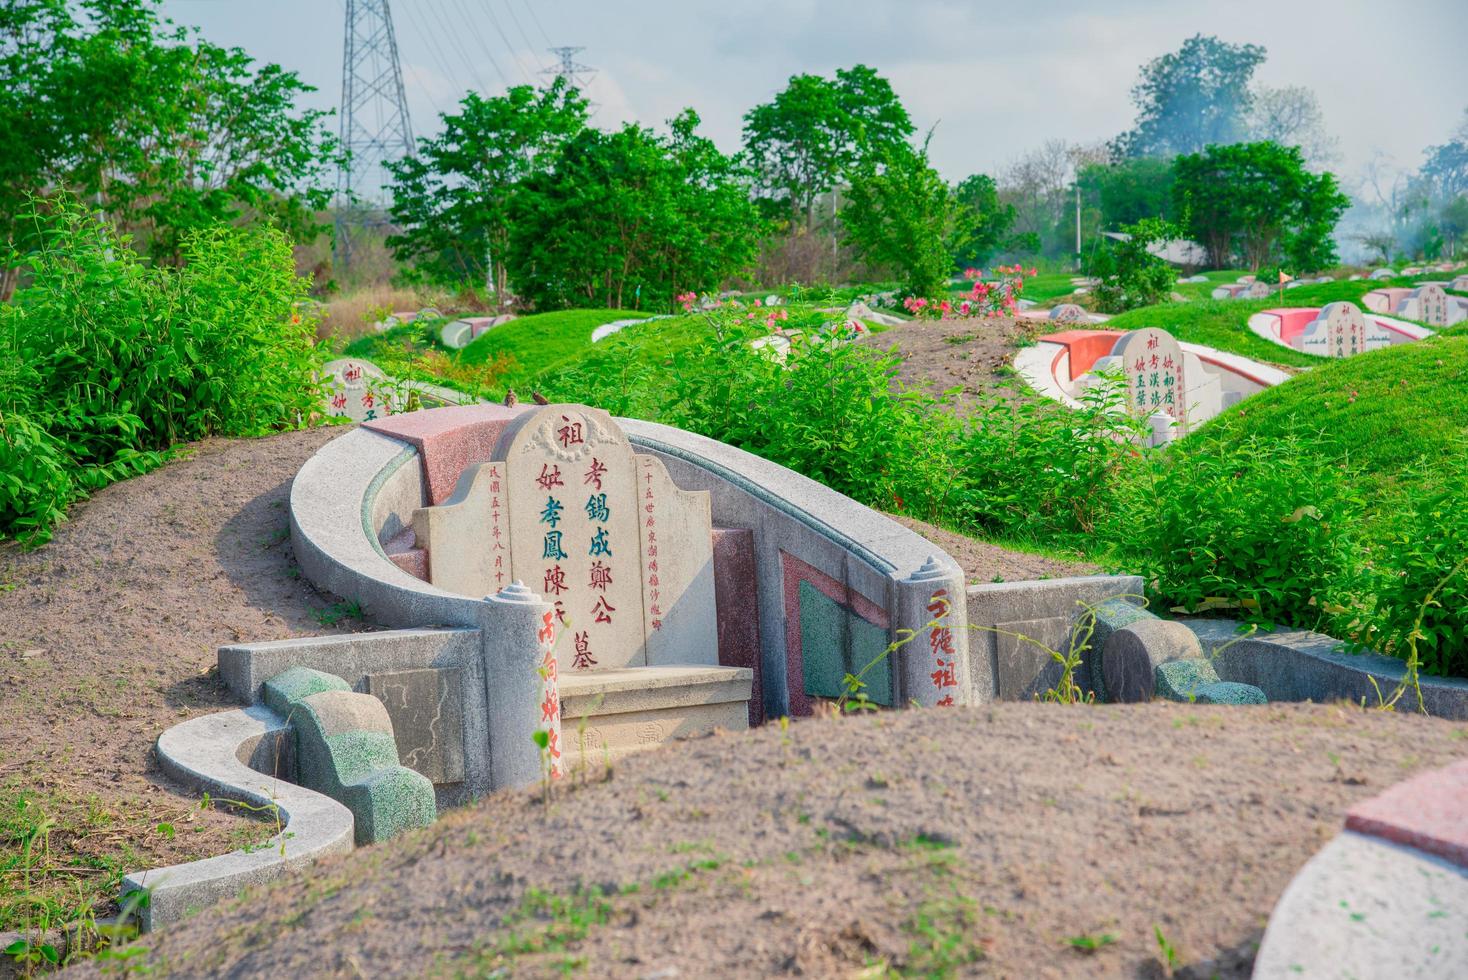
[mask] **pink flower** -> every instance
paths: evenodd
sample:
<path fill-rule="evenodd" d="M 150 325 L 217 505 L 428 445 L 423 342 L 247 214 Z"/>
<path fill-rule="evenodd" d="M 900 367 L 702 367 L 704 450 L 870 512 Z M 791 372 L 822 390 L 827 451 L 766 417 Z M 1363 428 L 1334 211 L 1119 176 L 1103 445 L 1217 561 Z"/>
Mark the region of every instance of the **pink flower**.
<path fill-rule="evenodd" d="M 753 302 L 752 306 L 758 307 L 762 307 L 762 301 L 757 298 Z"/>

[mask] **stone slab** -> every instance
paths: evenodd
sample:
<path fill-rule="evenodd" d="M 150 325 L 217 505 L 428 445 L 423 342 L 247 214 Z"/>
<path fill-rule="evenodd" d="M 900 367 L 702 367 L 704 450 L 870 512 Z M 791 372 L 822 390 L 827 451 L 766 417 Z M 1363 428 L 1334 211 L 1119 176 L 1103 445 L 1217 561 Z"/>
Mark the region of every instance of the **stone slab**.
<path fill-rule="evenodd" d="M 1423 773 L 1391 787 L 1382 794 L 1351 807 L 1347 814 L 1346 827 L 1350 830 L 1403 844 L 1445 859 L 1461 867 L 1468 867 L 1468 760 L 1437 770 Z"/>
<path fill-rule="evenodd" d="M 1159 413 L 1167 415 L 1178 423 L 1182 432 L 1188 431 L 1187 381 L 1182 350 L 1177 341 L 1167 332 L 1156 328 L 1144 328 L 1126 333 L 1112 349 L 1112 356 L 1119 358 L 1126 376 L 1128 391 L 1128 409 L 1133 415 L 1144 418 Z"/>
<path fill-rule="evenodd" d="M 746 702 L 750 696 L 753 673 L 749 669 L 712 666 L 663 666 L 592 671 L 566 675 L 561 678 L 560 693 L 564 717 L 573 720 L 583 714 L 599 716 L 631 712 L 641 712 L 727 702 Z"/>
<path fill-rule="evenodd" d="M 1038 619 L 1011 621 L 994 624 L 995 632 L 993 638 L 996 656 L 996 675 L 999 697 L 1004 700 L 1030 700 L 1059 684 L 1064 669 L 1052 657 L 1050 651 L 1054 650 L 1064 655 L 1068 649 L 1073 616 L 1063 615 Z"/>
<path fill-rule="evenodd" d="M 481 597 L 494 593 L 514 581 L 510 558 L 510 498 L 506 490 L 505 463 L 496 461 L 473 464 L 464 471 L 453 494 L 440 505 L 416 510 L 411 517 L 415 540 L 426 544 L 428 580 L 436 587 L 464 596 Z"/>
<path fill-rule="evenodd" d="M 582 723 L 578 715 L 568 715 L 563 727 L 563 741 L 571 770 L 580 765 L 594 767 L 606 760 L 614 761 L 633 752 L 654 749 L 674 740 L 706 734 L 716 730 L 737 731 L 746 728 L 747 711 L 742 701 L 731 701 L 642 712 L 629 712 L 603 716 L 591 715 Z"/>
<path fill-rule="evenodd" d="M 635 456 L 637 484 L 638 520 L 641 526 L 641 575 L 646 625 L 646 662 L 650 665 L 685 663 L 718 664 L 718 618 L 715 588 L 711 507 L 709 493 L 683 491 L 674 484 L 663 464 L 654 456 L 643 454 Z"/>
<path fill-rule="evenodd" d="M 455 492 L 461 474 L 469 465 L 490 460 L 493 450 L 509 423 L 528 410 L 527 406 L 507 406 L 483 403 L 432 409 L 398 415 L 366 424 L 365 427 L 418 448 L 429 505 L 440 504 Z"/>
<path fill-rule="evenodd" d="M 1323 847 L 1291 881 L 1274 909 L 1254 963 L 1254 980 L 1404 980 L 1468 976 L 1468 879 L 1463 870 L 1433 856 L 1347 831 Z"/>
<path fill-rule="evenodd" d="M 752 728 L 764 721 L 760 626 L 758 616 L 751 613 L 758 593 L 754 533 L 751 529 L 714 528 L 712 533 L 718 639 L 717 644 L 720 665 L 746 668 L 752 670 L 753 684 L 749 705 L 749 723 Z"/>
<path fill-rule="evenodd" d="M 1260 689 L 1252 685 L 1243 684 L 1236 682 L 1220 681 L 1199 686 L 1194 693 L 1195 703 L 1209 705 L 1261 705 L 1267 703 L 1267 699 Z"/>
<path fill-rule="evenodd" d="M 436 785 L 461 782 L 465 779 L 463 697 L 465 671 L 457 668 L 426 668 L 369 674 L 366 679 L 367 692 L 383 703 L 389 715 L 401 763 L 422 774 Z"/>
<path fill-rule="evenodd" d="M 1191 702 L 1201 687 L 1219 682 L 1217 673 L 1205 658 L 1175 660 L 1157 665 L 1154 672 L 1155 693 L 1157 697 L 1180 702 Z"/>

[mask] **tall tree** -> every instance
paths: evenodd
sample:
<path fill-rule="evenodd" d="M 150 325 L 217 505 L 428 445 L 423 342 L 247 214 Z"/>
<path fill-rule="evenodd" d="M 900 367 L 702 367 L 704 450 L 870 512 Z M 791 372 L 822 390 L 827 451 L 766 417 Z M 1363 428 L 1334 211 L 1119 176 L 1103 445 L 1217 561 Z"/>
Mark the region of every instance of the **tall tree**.
<path fill-rule="evenodd" d="M 1314 174 L 1306 169 L 1300 149 L 1267 142 L 1208 147 L 1204 153 L 1179 156 L 1173 163 L 1174 178 L 1173 191 L 1175 213 L 1183 215 L 1189 235 L 1206 248 L 1211 263 L 1218 268 L 1226 268 L 1236 253 L 1252 271 L 1267 263 L 1285 260 L 1301 272 L 1325 268 L 1335 260 L 1333 230 L 1350 202 L 1331 173 Z"/>
<path fill-rule="evenodd" d="M 584 128 L 560 147 L 549 170 L 527 176 L 511 203 L 508 261 L 511 281 L 517 293 L 541 309 L 582 306 L 671 308 L 675 293 L 713 289 L 752 260 L 760 228 L 744 174 L 706 138 L 697 135 L 698 115 L 688 110 L 672 121 L 669 137 L 631 123 L 612 133 Z"/>
<path fill-rule="evenodd" d="M 975 174 L 964 179 L 953 190 L 954 211 L 952 224 L 947 234 L 947 246 L 954 268 L 983 266 L 992 255 L 1008 242 L 1015 219 L 1015 208 L 1001 201 L 995 180 L 987 175 Z"/>
<path fill-rule="evenodd" d="M 1168 163 L 1154 158 L 1124 159 L 1113 164 L 1094 164 L 1083 167 L 1078 177 L 1083 196 L 1096 202 L 1100 210 L 1100 221 L 1104 229 L 1117 229 L 1123 225 L 1134 224 L 1146 218 L 1169 218 L 1171 214 L 1172 169 Z"/>
<path fill-rule="evenodd" d="M 459 113 L 442 115 L 443 131 L 436 137 L 419 139 L 417 155 L 389 164 L 393 177 L 391 214 L 402 230 L 386 240 L 400 262 L 415 262 L 416 270 L 428 279 L 447 284 L 483 283 L 502 305 L 509 289 L 506 259 L 515 196 L 525 178 L 549 167 L 559 147 L 585 128 L 587 102 L 561 78 L 541 91 L 527 85 L 512 87 L 504 95 L 487 97 L 471 92 L 461 101 Z"/>
<path fill-rule="evenodd" d="M 187 231 L 210 224 L 267 217 L 299 235 L 315 227 L 315 211 L 327 204 L 336 143 L 324 126 L 325 113 L 299 108 L 298 101 L 313 89 L 275 64 L 258 65 L 242 49 L 219 47 L 161 17 L 157 0 L 14 0 L 0 9 L 0 137 L 5 138 L 6 160 L 0 167 L 0 230 L 11 247 L 24 247 L 16 220 L 27 196 L 69 191 L 90 202 L 160 261 L 178 263 Z"/>
<path fill-rule="evenodd" d="M 1315 168 L 1324 168 L 1339 156 L 1338 144 L 1325 127 L 1324 116 L 1314 92 L 1305 86 L 1286 86 L 1277 88 L 1261 87 L 1254 92 L 1248 127 L 1250 141 L 1272 142 L 1285 146 L 1299 147 L 1307 163 Z"/>
<path fill-rule="evenodd" d="M 972 238 L 976 214 L 959 207 L 950 188 L 928 162 L 926 147 L 915 149 L 905 146 L 891 150 L 880 160 L 868 159 L 853 176 L 841 218 L 848 240 L 865 260 L 881 267 L 898 271 L 903 277 L 906 289 L 911 295 L 932 296 L 938 292 L 954 265 L 949 243 L 955 238 Z M 955 227 L 961 219 L 965 223 L 962 229 Z"/>
<path fill-rule="evenodd" d="M 834 78 L 805 74 L 791 77 L 787 85 L 771 102 L 755 106 L 744 115 L 744 152 L 757 177 L 761 193 L 785 204 L 793 217 L 811 228 L 816 197 L 835 188 L 839 181 L 871 159 L 879 159 L 905 144 L 915 130 L 910 118 L 888 81 L 864 64 L 836 71 Z"/>
<path fill-rule="evenodd" d="M 1163 55 L 1142 66 L 1140 80 L 1130 93 L 1138 111 L 1135 128 L 1117 138 L 1116 150 L 1123 156 L 1165 156 L 1198 152 L 1211 144 L 1228 144 L 1245 136 L 1252 99 L 1250 85 L 1254 71 L 1267 57 L 1265 48 L 1250 44 L 1233 45 L 1211 36 L 1196 35 L 1186 40 L 1178 51 Z"/>

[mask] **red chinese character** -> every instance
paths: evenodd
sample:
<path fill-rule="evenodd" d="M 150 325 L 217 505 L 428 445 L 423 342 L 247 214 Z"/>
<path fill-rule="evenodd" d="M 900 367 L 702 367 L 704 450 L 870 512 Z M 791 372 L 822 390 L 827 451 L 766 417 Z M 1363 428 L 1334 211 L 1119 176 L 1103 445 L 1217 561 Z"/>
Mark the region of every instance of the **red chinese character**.
<path fill-rule="evenodd" d="M 548 752 L 552 760 L 558 761 L 561 757 L 561 752 L 558 746 L 558 731 L 552 727 L 548 734 Z M 553 776 L 560 777 L 560 771 L 559 766 L 554 766 L 552 770 Z"/>
<path fill-rule="evenodd" d="M 954 706 L 955 702 L 952 695 L 948 695 L 936 702 L 936 706 Z"/>
<path fill-rule="evenodd" d="M 939 589 L 933 594 L 927 607 L 927 610 L 932 617 L 937 618 L 944 616 L 949 612 L 949 602 L 947 598 L 948 593 L 946 589 Z"/>
<path fill-rule="evenodd" d="M 542 722 L 555 719 L 559 714 L 559 704 L 558 699 L 555 693 L 548 690 L 541 705 L 542 715 Z"/>
<path fill-rule="evenodd" d="M 611 607 L 607 602 L 604 595 L 598 599 L 592 610 L 595 615 L 595 621 L 601 623 L 611 623 L 612 619 L 609 613 L 617 611 L 615 607 Z"/>
<path fill-rule="evenodd" d="M 563 415 L 560 420 L 564 423 L 557 431 L 557 438 L 565 449 L 571 445 L 578 444 L 584 444 L 581 422 L 571 422 L 569 418 Z"/>
<path fill-rule="evenodd" d="M 652 622 L 652 628 L 655 630 L 660 630 L 662 627 L 662 619 L 654 619 Z"/>
<path fill-rule="evenodd" d="M 350 365 L 344 372 L 343 376 L 345 381 L 350 382 L 355 382 L 361 379 L 362 373 L 360 366 L 354 365 Z"/>
<path fill-rule="evenodd" d="M 554 626 L 551 612 L 544 613 L 542 626 L 537 634 L 539 642 L 543 644 L 551 643 L 554 638 Z"/>
<path fill-rule="evenodd" d="M 954 655 L 952 632 L 949 628 L 935 628 L 930 633 L 930 646 L 934 655 L 943 654 Z"/>
<path fill-rule="evenodd" d="M 584 670 L 595 666 L 597 662 L 590 650 L 589 633 L 585 631 L 575 634 L 573 643 L 575 651 L 575 656 L 573 660 L 573 668 L 577 670 Z"/>
<path fill-rule="evenodd" d="M 1159 339 L 1155 334 L 1148 337 L 1147 347 L 1149 350 L 1157 348 L 1159 345 Z"/>
<path fill-rule="evenodd" d="M 939 668 L 930 675 L 936 687 L 940 688 L 957 687 L 957 684 L 953 661 L 945 661 L 940 658 L 937 662 Z"/>
<path fill-rule="evenodd" d="M 590 572 L 590 588 L 599 589 L 604 592 L 612 582 L 611 568 L 598 560 L 593 563 Z"/>
<path fill-rule="evenodd" d="M 332 407 L 339 410 L 345 409 L 347 403 L 347 399 L 345 393 L 339 391 L 333 398 L 331 402 Z"/>
<path fill-rule="evenodd" d="M 367 408 L 372 408 L 374 405 L 374 397 L 371 392 L 367 392 L 361 399 L 361 404 Z"/>
<path fill-rule="evenodd" d="M 545 571 L 543 592 L 553 595 L 559 595 L 568 590 L 565 581 L 565 574 L 561 566 L 557 565 Z"/>
<path fill-rule="evenodd" d="M 592 484 L 598 490 L 603 490 L 602 478 L 607 471 L 606 466 L 593 456 L 591 465 L 584 477 L 584 484 Z"/>
<path fill-rule="evenodd" d="M 536 479 L 536 483 L 543 489 L 548 490 L 556 486 L 564 486 L 558 466 L 552 466 L 549 464 L 543 464 L 541 473 Z"/>
<path fill-rule="evenodd" d="M 1133 370 L 1137 371 L 1141 371 L 1145 370 L 1146 364 L 1144 357 L 1138 357 L 1134 365 Z"/>

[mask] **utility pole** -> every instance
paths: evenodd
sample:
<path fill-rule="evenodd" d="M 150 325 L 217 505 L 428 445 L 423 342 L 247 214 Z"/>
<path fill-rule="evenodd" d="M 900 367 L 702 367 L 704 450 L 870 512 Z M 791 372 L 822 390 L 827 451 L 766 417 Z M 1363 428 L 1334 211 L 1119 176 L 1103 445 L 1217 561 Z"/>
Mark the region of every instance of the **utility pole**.
<path fill-rule="evenodd" d="M 1076 271 L 1080 271 L 1081 265 L 1082 242 L 1081 235 L 1081 199 L 1079 181 L 1079 177 L 1077 177 L 1075 188 L 1076 252 Z"/>
<path fill-rule="evenodd" d="M 345 0 L 345 32 L 340 133 L 341 147 L 346 156 L 339 173 L 336 203 L 335 265 L 344 270 L 350 265 L 353 248 L 352 237 L 364 227 L 382 224 L 387 180 L 384 162 L 413 154 L 414 145 L 389 0 Z"/>

